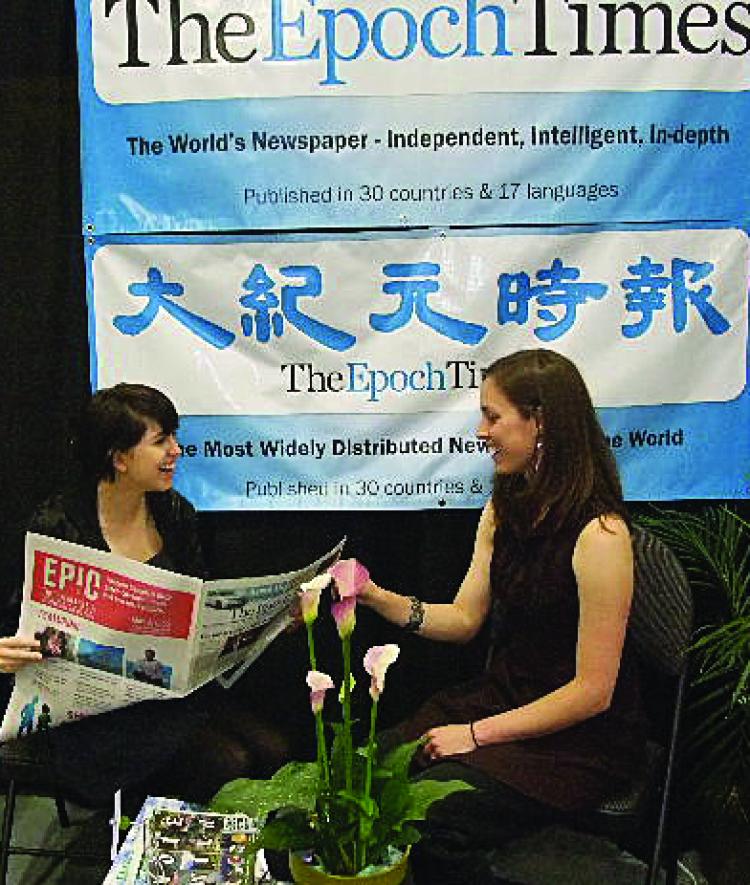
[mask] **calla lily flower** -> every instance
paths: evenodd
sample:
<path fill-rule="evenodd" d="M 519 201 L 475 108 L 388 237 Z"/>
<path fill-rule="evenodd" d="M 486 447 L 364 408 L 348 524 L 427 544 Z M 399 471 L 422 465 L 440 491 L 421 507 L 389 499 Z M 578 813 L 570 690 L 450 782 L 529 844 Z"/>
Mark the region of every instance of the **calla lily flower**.
<path fill-rule="evenodd" d="M 370 695 L 374 702 L 378 700 L 384 688 L 385 677 L 387 669 L 398 657 L 400 649 L 398 645 L 392 644 L 371 647 L 364 656 L 364 668 L 371 677 Z"/>
<path fill-rule="evenodd" d="M 307 672 L 306 682 L 310 690 L 310 702 L 313 713 L 317 713 L 322 710 L 326 692 L 335 686 L 330 676 L 319 671 L 312 670 Z"/>
<path fill-rule="evenodd" d="M 353 632 L 356 620 L 356 596 L 346 596 L 331 604 L 331 612 L 336 624 L 338 633 L 341 638 L 349 637 Z"/>
<path fill-rule="evenodd" d="M 339 635 L 342 639 L 352 634 L 355 624 L 355 613 L 357 597 L 362 591 L 369 580 L 369 571 L 355 559 L 339 560 L 328 570 L 333 579 L 331 611 L 335 621 Z"/>
<path fill-rule="evenodd" d="M 355 597 L 360 594 L 370 579 L 369 573 L 366 567 L 355 559 L 340 560 L 328 570 L 335 582 L 335 589 L 338 596 L 343 597 Z"/>
<path fill-rule="evenodd" d="M 299 590 L 300 609 L 305 624 L 313 624 L 317 618 L 321 592 L 331 581 L 331 575 L 324 573 L 313 578 L 309 581 L 301 584 Z"/>

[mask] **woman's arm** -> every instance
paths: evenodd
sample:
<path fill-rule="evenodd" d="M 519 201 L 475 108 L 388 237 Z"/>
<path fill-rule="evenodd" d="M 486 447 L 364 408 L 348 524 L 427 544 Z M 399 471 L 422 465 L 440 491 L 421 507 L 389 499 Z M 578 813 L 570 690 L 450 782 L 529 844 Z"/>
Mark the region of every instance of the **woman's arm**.
<path fill-rule="evenodd" d="M 633 567 L 630 535 L 624 522 L 616 517 L 606 517 L 602 524 L 598 518 L 587 524 L 578 539 L 573 554 L 573 569 L 577 580 L 580 606 L 575 677 L 558 689 L 526 705 L 473 723 L 473 737 L 469 724 L 451 725 L 429 730 L 430 740 L 424 751 L 434 758 L 472 751 L 478 745 L 501 743 L 540 736 L 564 729 L 606 710 L 610 704 L 617 678 L 633 590 Z"/>
<path fill-rule="evenodd" d="M 444 641 L 467 642 L 476 635 L 486 618 L 490 603 L 489 573 L 493 547 L 495 523 L 492 505 L 489 501 L 483 509 L 477 530 L 471 563 L 453 602 L 444 604 L 432 603 L 424 605 L 424 619 L 418 634 L 427 638 Z M 360 601 L 394 624 L 404 627 L 408 622 L 411 610 L 410 598 L 383 588 L 370 581 L 360 597 Z"/>

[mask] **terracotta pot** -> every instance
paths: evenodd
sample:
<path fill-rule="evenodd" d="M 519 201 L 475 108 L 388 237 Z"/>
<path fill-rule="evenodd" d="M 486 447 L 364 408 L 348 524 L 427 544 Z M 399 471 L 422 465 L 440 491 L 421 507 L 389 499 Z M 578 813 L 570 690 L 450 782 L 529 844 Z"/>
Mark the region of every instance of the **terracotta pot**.
<path fill-rule="evenodd" d="M 305 862 L 301 855 L 290 851 L 290 867 L 293 880 L 298 885 L 346 885 L 346 883 L 356 883 L 356 885 L 400 885 L 406 876 L 408 868 L 409 849 L 407 848 L 400 860 L 392 866 L 385 867 L 369 875 L 357 875 L 351 876 L 329 874 Z"/>

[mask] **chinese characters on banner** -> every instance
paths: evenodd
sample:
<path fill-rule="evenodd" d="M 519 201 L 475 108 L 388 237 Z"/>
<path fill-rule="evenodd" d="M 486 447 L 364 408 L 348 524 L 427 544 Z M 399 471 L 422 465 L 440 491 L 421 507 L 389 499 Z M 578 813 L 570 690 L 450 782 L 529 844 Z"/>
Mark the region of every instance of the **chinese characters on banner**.
<path fill-rule="evenodd" d="M 680 497 L 687 489 L 717 488 L 715 463 L 722 463 L 721 482 L 727 495 L 745 492 L 743 469 L 726 470 L 727 435 L 719 432 L 725 409 L 744 408 L 748 238 L 743 230 L 720 228 L 684 230 L 636 228 L 573 234 L 489 232 L 473 235 L 308 237 L 277 239 L 209 237 L 105 238 L 89 249 L 89 295 L 93 308 L 98 387 L 125 377 L 158 384 L 174 399 L 183 415 L 183 488 L 202 508 L 475 505 L 489 489 L 488 460 L 472 437 L 481 368 L 499 355 L 522 347 L 555 346 L 573 358 L 585 374 L 619 459 L 631 497 Z M 706 463 L 703 485 L 684 473 L 687 463 Z M 402 483 L 403 492 L 382 500 L 386 478 Z M 454 491 L 448 496 L 425 480 L 434 475 Z M 738 460 L 747 443 L 737 439 Z"/>
<path fill-rule="evenodd" d="M 489 461 L 472 435 L 482 366 L 519 347 L 550 347 L 570 355 L 583 369 L 622 472 L 627 498 L 750 497 L 750 440 L 726 430 L 750 423 L 750 400 L 746 392 L 750 127 L 750 8 L 730 0 L 670 3 L 574 4 L 554 0 L 413 2 L 304 0 L 169 0 L 77 0 L 85 228 L 93 387 L 140 378 L 174 397 L 182 416 L 182 489 L 202 509 L 479 506 L 489 492 Z"/>

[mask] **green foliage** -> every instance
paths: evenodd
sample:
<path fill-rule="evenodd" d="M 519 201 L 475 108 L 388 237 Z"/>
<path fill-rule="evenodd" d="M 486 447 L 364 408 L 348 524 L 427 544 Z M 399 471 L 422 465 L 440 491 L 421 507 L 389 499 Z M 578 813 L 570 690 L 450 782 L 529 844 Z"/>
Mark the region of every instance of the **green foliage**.
<path fill-rule="evenodd" d="M 373 781 L 373 799 L 378 812 L 367 835 L 368 843 L 368 854 L 374 857 L 382 856 L 389 844 L 403 848 L 419 840 L 420 833 L 413 823 L 424 819 L 432 803 L 444 798 L 454 792 L 472 788 L 461 780 L 443 781 L 420 781 L 409 779 L 409 768 L 414 754 L 422 744 L 421 740 L 404 744 L 391 751 L 376 765 Z"/>
<path fill-rule="evenodd" d="M 684 734 L 689 785 L 693 795 L 727 801 L 738 786 L 745 792 L 750 791 L 750 524 L 728 506 L 711 506 L 695 514 L 662 509 L 637 521 L 669 545 L 682 562 L 695 593 L 698 605 L 709 612 L 709 622 L 697 630 L 693 647 L 696 666 L 689 697 L 688 725 Z"/>
<path fill-rule="evenodd" d="M 297 808 L 310 813 L 315 807 L 318 784 L 318 769 L 314 763 L 290 762 L 277 771 L 270 780 L 237 779 L 225 784 L 212 800 L 211 806 L 214 811 L 225 813 L 241 812 L 256 818 L 266 817 L 269 812 L 284 808 Z"/>
<path fill-rule="evenodd" d="M 369 734 L 366 744 L 356 749 L 353 745 L 352 691 L 356 685 L 351 671 L 351 628 L 339 629 L 343 666 L 340 694 L 341 721 L 329 725 L 333 736 L 329 748 L 322 716 L 325 692 L 334 685 L 330 676 L 317 671 L 313 627 L 316 614 L 306 617 L 310 670 L 307 677 L 316 732 L 316 764 L 288 763 L 268 781 L 242 779 L 227 783 L 211 802 L 214 809 L 223 812 L 241 812 L 265 822 L 255 844 L 274 849 L 311 849 L 324 869 L 332 875 L 356 875 L 365 868 L 389 862 L 392 848 L 403 848 L 417 841 L 421 835 L 414 824 L 424 819 L 432 803 L 458 790 L 472 789 L 463 781 L 438 782 L 410 780 L 410 764 L 422 741 L 413 741 L 381 754 L 376 736 L 378 703 L 385 681 L 385 671 L 397 658 L 400 650 L 394 644 L 370 648 L 362 664 L 371 676 Z M 362 589 L 367 580 L 366 569 L 350 560 L 336 579 L 349 583 L 347 596 Z M 312 595 L 321 589 L 303 584 L 304 610 L 317 613 L 317 601 Z M 339 604 L 343 594 L 336 588 L 336 598 Z"/>
<path fill-rule="evenodd" d="M 331 723 L 330 727 L 334 735 L 331 748 L 331 766 L 332 788 L 344 790 L 346 781 L 347 761 L 347 736 L 341 723 Z M 364 782 L 367 755 L 367 747 L 360 747 L 350 760 L 350 770 L 353 788 L 361 790 Z"/>
<path fill-rule="evenodd" d="M 314 836 L 308 813 L 300 809 L 287 809 L 283 814 L 266 823 L 258 839 L 258 846 L 274 850 L 304 850 L 309 847 Z"/>
<path fill-rule="evenodd" d="M 419 840 L 420 833 L 413 823 L 424 819 L 431 804 L 459 790 L 471 789 L 464 781 L 414 781 L 409 778 L 410 763 L 421 742 L 415 741 L 400 746 L 375 761 L 371 795 L 366 797 L 362 791 L 364 763 L 369 748 L 361 746 L 354 755 L 354 787 L 351 792 L 341 787 L 325 792 L 321 790 L 317 766 L 313 763 L 292 762 L 284 766 L 269 780 L 237 779 L 226 784 L 212 800 L 211 809 L 225 813 L 242 812 L 256 819 L 267 817 L 270 812 L 280 812 L 264 825 L 257 840 L 257 846 L 277 850 L 314 849 L 327 870 L 340 874 L 383 861 L 389 846 L 403 848 Z"/>

